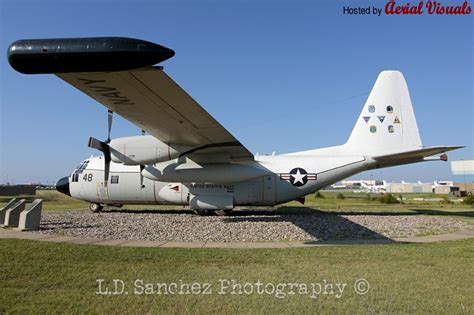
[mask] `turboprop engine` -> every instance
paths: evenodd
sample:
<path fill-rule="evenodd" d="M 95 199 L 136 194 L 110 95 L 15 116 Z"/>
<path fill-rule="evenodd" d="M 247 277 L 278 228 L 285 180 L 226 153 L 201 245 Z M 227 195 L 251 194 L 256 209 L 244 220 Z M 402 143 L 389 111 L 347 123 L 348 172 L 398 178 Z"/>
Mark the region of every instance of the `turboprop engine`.
<path fill-rule="evenodd" d="M 116 163 L 121 163 L 125 165 L 144 165 L 157 163 L 174 159 L 179 157 L 180 153 L 184 152 L 190 149 L 189 147 L 176 145 L 170 146 L 162 142 L 156 138 L 150 135 L 144 135 L 142 136 L 137 136 L 118 138 L 111 140 L 109 146 L 110 148 L 111 160 Z"/>

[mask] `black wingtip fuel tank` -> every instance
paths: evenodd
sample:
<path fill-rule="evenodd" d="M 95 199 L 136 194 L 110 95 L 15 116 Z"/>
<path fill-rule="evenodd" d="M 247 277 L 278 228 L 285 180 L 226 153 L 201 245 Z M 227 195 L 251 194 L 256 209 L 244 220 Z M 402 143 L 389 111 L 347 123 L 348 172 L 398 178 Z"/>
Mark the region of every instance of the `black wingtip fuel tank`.
<path fill-rule="evenodd" d="M 71 38 L 49 39 L 33 39 L 19 40 L 11 44 L 8 49 L 8 60 L 11 66 L 19 72 L 27 74 L 37 74 L 83 72 L 99 72 L 124 71 L 154 65 L 173 57 L 175 52 L 169 48 L 150 42 L 137 39 L 121 37 L 95 37 L 91 38 Z"/>

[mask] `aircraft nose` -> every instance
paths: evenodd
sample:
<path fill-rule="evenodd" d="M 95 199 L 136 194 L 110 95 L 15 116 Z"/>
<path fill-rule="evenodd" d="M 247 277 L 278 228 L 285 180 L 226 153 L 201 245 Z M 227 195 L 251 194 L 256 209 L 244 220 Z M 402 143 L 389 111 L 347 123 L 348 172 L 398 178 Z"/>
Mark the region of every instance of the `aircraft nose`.
<path fill-rule="evenodd" d="M 69 181 L 68 177 L 64 177 L 60 179 L 59 179 L 57 183 L 56 184 L 56 190 L 66 195 L 70 196 Z"/>

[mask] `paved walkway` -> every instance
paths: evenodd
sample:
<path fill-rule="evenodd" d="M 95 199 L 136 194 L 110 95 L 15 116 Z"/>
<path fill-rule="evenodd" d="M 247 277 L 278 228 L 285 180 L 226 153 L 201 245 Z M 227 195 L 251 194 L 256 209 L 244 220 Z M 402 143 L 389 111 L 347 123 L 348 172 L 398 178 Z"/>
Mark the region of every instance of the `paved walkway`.
<path fill-rule="evenodd" d="M 424 243 L 453 240 L 467 239 L 474 238 L 474 230 L 466 231 L 460 231 L 452 233 L 428 236 L 388 239 L 349 240 L 325 241 L 317 241 L 271 242 L 182 242 L 160 241 L 124 240 L 111 240 L 89 239 L 78 237 L 41 234 L 32 232 L 22 232 L 12 229 L 0 228 L 0 239 L 24 239 L 53 242 L 76 244 L 85 244 L 111 246 L 146 247 L 177 248 L 288 248 L 303 247 L 326 246 L 335 246 L 365 244 L 380 244 L 403 243 Z"/>

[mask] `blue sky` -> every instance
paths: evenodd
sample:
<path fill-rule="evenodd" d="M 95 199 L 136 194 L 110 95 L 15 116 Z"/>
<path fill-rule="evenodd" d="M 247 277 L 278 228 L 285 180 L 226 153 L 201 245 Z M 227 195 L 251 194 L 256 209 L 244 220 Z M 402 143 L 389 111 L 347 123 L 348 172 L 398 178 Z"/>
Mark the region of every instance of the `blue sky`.
<path fill-rule="evenodd" d="M 89 136 L 106 138 L 106 109 L 51 74 L 30 76 L 17 73 L 7 63 L 5 53 L 9 44 L 17 39 L 30 38 L 105 36 L 123 36 L 140 38 L 162 44 L 175 50 L 175 57 L 163 63 L 166 71 L 209 112 L 254 153 L 282 153 L 341 144 L 346 141 L 379 72 L 385 69 L 397 69 L 403 72 L 408 83 L 422 139 L 424 145 L 462 144 L 469 147 L 449 154 L 450 159 L 473 159 L 473 76 L 473 16 L 351 16 L 341 14 L 344 6 L 383 6 L 385 1 L 91 1 L 43 1 L 2 0 L 0 6 L 0 42 L 3 55 L 0 59 L 1 104 L 0 111 L 0 182 L 53 182 L 69 173 L 83 159 L 97 153 L 86 145 Z M 430 180 L 451 178 L 449 163 L 430 162 L 360 174 L 358 178 L 384 178 L 390 180 Z M 115 118 L 112 137 L 140 134 L 140 130 L 121 118 Z"/>

